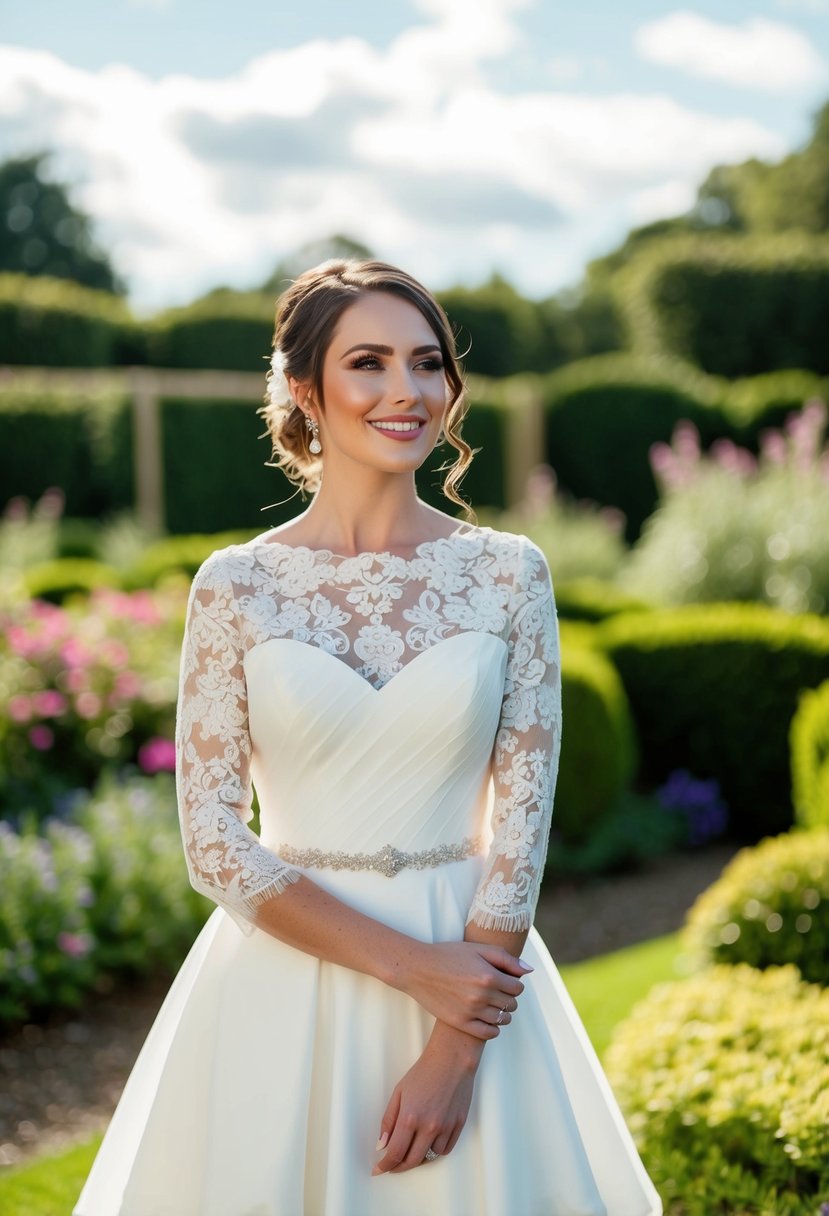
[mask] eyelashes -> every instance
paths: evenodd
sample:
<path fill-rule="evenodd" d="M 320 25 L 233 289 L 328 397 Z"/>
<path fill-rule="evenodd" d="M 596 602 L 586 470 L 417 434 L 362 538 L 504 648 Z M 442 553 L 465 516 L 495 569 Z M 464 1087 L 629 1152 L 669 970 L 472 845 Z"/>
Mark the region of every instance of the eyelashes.
<path fill-rule="evenodd" d="M 348 365 L 354 369 L 361 369 L 370 370 L 382 366 L 380 357 L 372 353 L 359 355 Z M 415 366 L 422 368 L 427 371 L 441 371 L 444 366 L 443 360 L 437 356 L 432 356 L 419 360 Z"/>

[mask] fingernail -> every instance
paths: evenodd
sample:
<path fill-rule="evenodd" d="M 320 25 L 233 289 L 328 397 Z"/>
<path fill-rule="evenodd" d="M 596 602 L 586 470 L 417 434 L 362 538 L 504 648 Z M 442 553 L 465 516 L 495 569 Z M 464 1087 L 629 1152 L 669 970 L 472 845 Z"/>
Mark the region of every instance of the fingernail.
<path fill-rule="evenodd" d="M 380 1137 L 377 1142 L 375 1151 L 380 1151 L 385 1148 L 388 1141 L 388 1133 L 384 1131 Z"/>
<path fill-rule="evenodd" d="M 534 968 L 523 961 L 523 960 L 519 960 L 519 964 L 525 972 L 533 972 Z"/>

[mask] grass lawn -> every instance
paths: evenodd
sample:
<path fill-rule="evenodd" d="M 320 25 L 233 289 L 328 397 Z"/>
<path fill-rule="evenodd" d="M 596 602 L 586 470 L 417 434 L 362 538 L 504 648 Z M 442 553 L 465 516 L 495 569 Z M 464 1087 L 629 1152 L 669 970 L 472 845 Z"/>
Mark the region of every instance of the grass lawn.
<path fill-rule="evenodd" d="M 597 1050 L 601 1054 L 608 1042 L 613 1028 L 654 984 L 677 976 L 678 935 L 669 935 L 584 962 L 562 967 L 561 974 Z M 69 1216 L 90 1168 L 101 1138 L 97 1137 L 57 1157 L 48 1157 L 0 1173 L 0 1212 L 5 1216 Z"/>

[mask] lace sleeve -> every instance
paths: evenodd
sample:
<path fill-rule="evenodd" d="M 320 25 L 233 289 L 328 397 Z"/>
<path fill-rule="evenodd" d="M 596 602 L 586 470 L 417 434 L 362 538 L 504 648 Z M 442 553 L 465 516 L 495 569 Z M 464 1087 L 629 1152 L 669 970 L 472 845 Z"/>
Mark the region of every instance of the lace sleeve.
<path fill-rule="evenodd" d="M 301 876 L 261 843 L 253 831 L 245 826 L 252 816 L 249 773 L 251 744 L 248 726 L 247 695 L 238 617 L 231 583 L 223 571 L 219 554 L 205 562 L 193 581 L 188 604 L 182 652 L 176 726 L 176 776 L 179 817 L 190 885 L 225 909 L 246 935 L 253 934 L 255 907 L 278 893 Z"/>
<path fill-rule="evenodd" d="M 561 739 L 561 687 L 559 629 L 549 568 L 540 548 L 522 535 L 512 596 L 511 622 L 503 700 L 495 742 L 493 770 L 494 800 L 492 815 L 493 837 L 486 863 L 467 918 L 486 930 L 523 931 L 531 926 L 546 858 Z"/>

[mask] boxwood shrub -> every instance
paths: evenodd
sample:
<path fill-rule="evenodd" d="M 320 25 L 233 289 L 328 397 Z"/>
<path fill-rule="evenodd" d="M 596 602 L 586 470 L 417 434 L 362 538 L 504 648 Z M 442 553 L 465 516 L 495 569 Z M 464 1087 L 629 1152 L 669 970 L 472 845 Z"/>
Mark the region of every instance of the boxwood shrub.
<path fill-rule="evenodd" d="M 599 579 L 585 576 L 556 583 L 555 594 L 559 618 L 594 623 L 624 612 L 649 611 L 652 606 L 635 598 L 612 584 Z"/>
<path fill-rule="evenodd" d="M 562 695 L 564 719 L 560 765 L 555 797 L 555 829 L 562 839 L 572 841 L 583 840 L 598 821 L 618 799 L 630 780 L 636 763 L 636 743 L 633 725 L 624 690 L 613 666 L 601 653 L 585 647 L 569 646 L 562 650 Z"/>
<path fill-rule="evenodd" d="M 803 982 L 794 966 L 758 970 L 742 964 L 715 966 L 687 979 L 658 985 L 616 1030 L 605 1057 L 606 1071 L 667 1211 L 692 1216 L 743 1213 L 759 1216 L 814 1216 L 829 1193 L 829 990 Z"/>
<path fill-rule="evenodd" d="M 829 825 L 829 680 L 816 689 L 804 692 L 792 722 L 790 734 L 793 794 L 796 821 L 806 826 Z"/>
<path fill-rule="evenodd" d="M 271 352 L 275 313 L 275 303 L 269 295 L 220 290 L 184 307 L 172 309 L 157 316 L 148 328 L 148 357 L 151 364 L 158 367 L 262 371 L 264 392 L 264 377 Z"/>
<path fill-rule="evenodd" d="M 138 357 L 137 326 L 122 298 L 103 291 L 94 290 L 66 280 L 20 274 L 1 274 L 0 279 L 0 364 L 64 367 L 106 367 L 118 363 L 129 354 Z"/>
<path fill-rule="evenodd" d="M 688 914 L 683 945 L 698 963 L 747 963 L 758 968 L 794 963 L 806 980 L 829 987 L 829 825 L 782 834 L 740 851 L 719 877 L 697 900 Z"/>
<path fill-rule="evenodd" d="M 826 317 L 829 306 L 829 240 L 797 233 L 749 237 L 720 234 L 674 237 L 650 243 L 618 276 L 618 292 L 634 348 L 648 354 L 670 353 L 714 374 L 730 377 L 749 376 L 784 368 L 805 369 L 829 375 L 829 345 L 826 341 Z"/>
<path fill-rule="evenodd" d="M 43 599 L 55 603 L 60 603 L 69 596 L 78 593 L 87 594 L 99 587 L 120 588 L 122 581 L 118 572 L 104 563 L 93 559 L 77 558 L 61 558 L 33 565 L 25 569 L 22 576 L 26 594 L 31 598 Z"/>
<path fill-rule="evenodd" d="M 801 692 L 829 678 L 829 621 L 813 615 L 792 616 L 760 604 L 720 604 L 684 606 L 616 616 L 596 626 L 596 639 L 618 668 L 633 712 L 641 744 L 642 776 L 650 786 L 664 779 L 674 769 L 687 768 L 700 778 L 717 778 L 730 813 L 731 828 L 738 837 L 750 842 L 789 828 L 793 820 L 788 739 L 789 726 Z"/>

